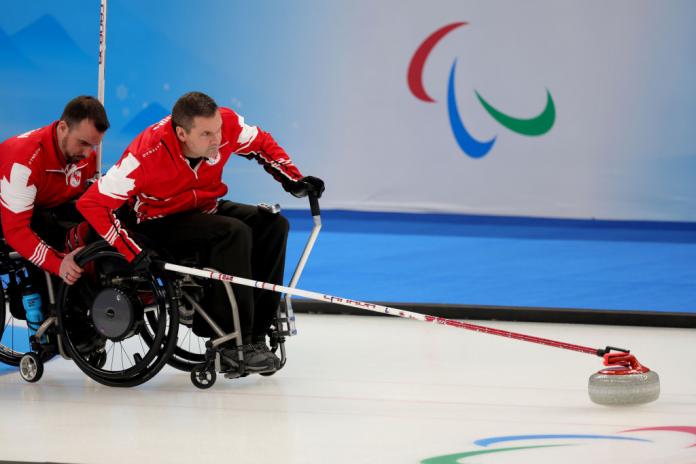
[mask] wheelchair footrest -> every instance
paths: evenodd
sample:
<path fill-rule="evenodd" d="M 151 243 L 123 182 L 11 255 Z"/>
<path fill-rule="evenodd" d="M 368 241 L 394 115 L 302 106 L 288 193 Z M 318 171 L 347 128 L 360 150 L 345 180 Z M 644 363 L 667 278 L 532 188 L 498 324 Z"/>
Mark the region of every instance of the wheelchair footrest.
<path fill-rule="evenodd" d="M 288 337 L 292 336 L 297 335 L 297 331 L 295 325 L 295 318 L 293 314 L 292 316 L 288 317 L 284 317 L 282 316 L 277 318 L 277 332 L 279 336 Z"/>

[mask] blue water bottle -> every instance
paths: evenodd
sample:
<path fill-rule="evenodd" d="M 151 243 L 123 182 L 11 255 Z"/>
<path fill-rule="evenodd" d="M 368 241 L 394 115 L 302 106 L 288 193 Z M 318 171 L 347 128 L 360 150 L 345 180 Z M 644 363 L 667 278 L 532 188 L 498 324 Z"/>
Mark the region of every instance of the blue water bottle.
<path fill-rule="evenodd" d="M 28 278 L 22 279 L 22 303 L 26 313 L 26 319 L 29 337 L 34 336 L 44 320 L 44 316 L 42 310 L 42 299 L 40 294 L 34 290 Z M 45 335 L 40 338 L 40 343 L 45 343 L 46 339 Z"/>

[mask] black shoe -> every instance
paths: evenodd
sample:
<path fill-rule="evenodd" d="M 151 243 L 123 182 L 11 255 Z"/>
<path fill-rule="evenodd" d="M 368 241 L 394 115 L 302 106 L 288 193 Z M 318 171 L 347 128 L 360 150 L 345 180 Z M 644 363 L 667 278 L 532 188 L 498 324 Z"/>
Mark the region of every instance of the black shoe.
<path fill-rule="evenodd" d="M 276 370 L 281 368 L 281 361 L 276 354 L 271 351 L 265 341 L 265 337 L 262 339 L 258 339 L 252 344 L 256 352 L 261 353 L 273 361 Z"/>
<path fill-rule="evenodd" d="M 243 355 L 243 361 L 246 367 L 249 372 L 271 372 L 276 370 L 276 366 L 272 359 L 267 356 L 262 352 L 256 350 L 253 344 L 245 344 L 238 348 L 230 348 L 224 349 L 221 353 L 222 372 L 239 371 L 239 350 L 241 350 Z"/>
<path fill-rule="evenodd" d="M 224 348 L 220 353 L 221 369 L 221 373 L 230 373 L 237 372 L 241 371 L 240 364 L 242 361 L 239 360 L 238 352 L 236 348 Z"/>

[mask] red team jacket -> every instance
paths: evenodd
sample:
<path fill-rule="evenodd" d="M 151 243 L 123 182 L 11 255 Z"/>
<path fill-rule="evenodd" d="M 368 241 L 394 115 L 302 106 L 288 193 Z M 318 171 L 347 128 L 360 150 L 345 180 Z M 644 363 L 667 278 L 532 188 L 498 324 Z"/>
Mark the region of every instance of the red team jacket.
<path fill-rule="evenodd" d="M 96 155 L 93 151 L 89 157 L 75 164 L 69 164 L 57 145 L 56 132 L 57 121 L 52 124 L 11 138 L 0 144 L 0 218 L 6 241 L 11 247 L 37 266 L 57 275 L 63 257 L 62 253 L 50 247 L 31 230 L 30 224 L 34 208 L 52 208 L 65 203 L 77 197 L 87 189 L 86 181 L 93 178 L 96 172 Z"/>
<path fill-rule="evenodd" d="M 216 212 L 218 199 L 227 194 L 228 188 L 222 181 L 223 167 L 232 154 L 255 158 L 277 180 L 285 185 L 299 181 L 302 176 L 287 154 L 268 133 L 244 123 L 244 119 L 230 109 L 221 107 L 220 112 L 222 119 L 222 138 L 217 156 L 202 160 L 192 169 L 184 155 L 169 116 L 144 130 L 128 147 L 119 161 L 79 199 L 77 207 L 94 229 L 131 262 L 142 250 L 121 225 L 113 212 L 129 199 L 135 197 L 135 211 L 138 222 L 159 218 L 172 214 L 192 210 L 211 214 Z"/>

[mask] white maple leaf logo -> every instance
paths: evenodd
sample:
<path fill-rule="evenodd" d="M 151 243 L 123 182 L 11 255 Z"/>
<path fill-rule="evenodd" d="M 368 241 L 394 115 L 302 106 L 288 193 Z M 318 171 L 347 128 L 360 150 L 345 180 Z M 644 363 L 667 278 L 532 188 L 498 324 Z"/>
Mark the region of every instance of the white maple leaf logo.
<path fill-rule="evenodd" d="M 243 149 L 247 147 L 254 140 L 258 134 L 258 128 L 255 126 L 250 126 L 245 123 L 242 116 L 238 115 L 238 123 L 242 129 L 238 137 L 237 144 L 238 142 L 239 148 L 237 149 Z"/>
<path fill-rule="evenodd" d="M 139 161 L 130 152 L 120 163 L 110 168 L 106 175 L 101 178 L 98 183 L 98 189 L 100 193 L 113 198 L 125 200 L 130 196 L 130 192 L 134 189 L 135 184 L 135 180 L 128 177 L 132 172 L 140 166 Z"/>
<path fill-rule="evenodd" d="M 36 195 L 37 189 L 35 185 L 28 185 L 29 178 L 31 174 L 31 170 L 26 166 L 18 163 L 14 163 L 11 169 L 9 181 L 5 176 L 0 181 L 0 200 L 4 207 L 17 214 L 32 209 Z"/>

